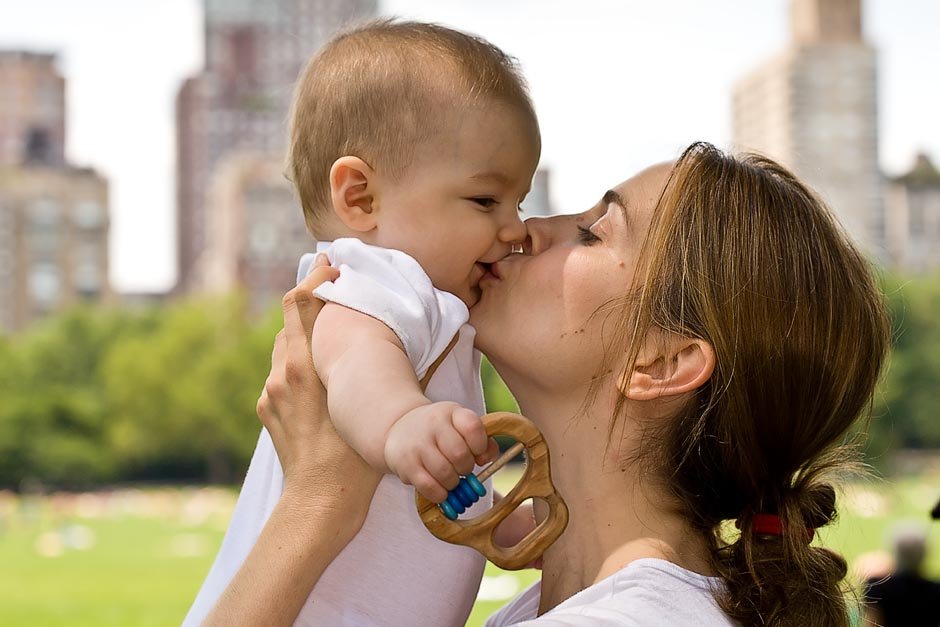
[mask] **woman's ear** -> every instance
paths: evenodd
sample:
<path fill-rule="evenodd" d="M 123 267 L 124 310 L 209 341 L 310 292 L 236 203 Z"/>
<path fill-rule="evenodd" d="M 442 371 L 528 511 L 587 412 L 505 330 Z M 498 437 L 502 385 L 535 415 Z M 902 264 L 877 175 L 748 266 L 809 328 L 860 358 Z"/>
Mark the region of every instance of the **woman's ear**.
<path fill-rule="evenodd" d="M 702 386 L 712 375 L 715 365 L 715 355 L 712 346 L 704 340 L 671 334 L 658 337 L 659 342 L 648 342 L 639 355 L 632 371 L 623 373 L 619 382 L 620 391 L 629 399 L 640 401 L 663 399 L 693 391 Z"/>
<path fill-rule="evenodd" d="M 329 177 L 331 197 L 334 212 L 343 224 L 352 231 L 363 233 L 373 230 L 377 225 L 375 206 L 376 176 L 371 167 L 360 158 L 352 156 L 343 156 L 335 161 L 331 168 Z"/>

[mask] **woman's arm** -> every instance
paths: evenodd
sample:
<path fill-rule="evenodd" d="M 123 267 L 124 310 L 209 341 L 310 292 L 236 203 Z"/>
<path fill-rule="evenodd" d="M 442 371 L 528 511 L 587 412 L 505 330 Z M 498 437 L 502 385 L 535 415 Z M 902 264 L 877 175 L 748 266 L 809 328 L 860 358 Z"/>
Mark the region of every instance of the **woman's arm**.
<path fill-rule="evenodd" d="M 335 514 L 318 515 L 319 506 L 311 496 L 284 492 L 251 552 L 202 625 L 248 626 L 263 625 L 292 625 L 322 573 L 351 538 L 349 529 L 358 530 L 361 525 L 342 517 L 342 507 L 337 507 Z"/>
<path fill-rule="evenodd" d="M 272 368 L 258 402 L 257 414 L 271 435 L 284 472 L 283 494 L 254 547 L 204 623 L 208 625 L 291 625 L 324 570 L 361 528 L 380 477 L 337 434 L 331 423 L 326 406 L 326 395 L 313 367 L 310 344 L 313 323 L 323 303 L 311 294 L 318 284 L 337 278 L 338 273 L 319 258 L 312 273 L 284 297 L 284 328 L 277 336 L 272 356 Z"/>

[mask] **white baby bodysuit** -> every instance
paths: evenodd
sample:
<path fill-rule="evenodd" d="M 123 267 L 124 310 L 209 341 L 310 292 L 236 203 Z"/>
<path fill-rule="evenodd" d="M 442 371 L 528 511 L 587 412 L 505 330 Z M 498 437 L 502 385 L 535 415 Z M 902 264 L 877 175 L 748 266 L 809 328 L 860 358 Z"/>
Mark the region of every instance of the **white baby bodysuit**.
<path fill-rule="evenodd" d="M 465 625 L 483 574 L 484 558 L 473 549 L 444 543 L 429 534 L 416 512 L 413 487 L 403 485 L 396 476 L 386 476 L 380 481 L 362 529 L 323 573 L 294 625 L 338 626 L 342 625 L 433 626 Z M 469 311 L 455 295 L 434 288 L 425 272 L 413 258 L 399 251 L 369 246 L 354 238 L 318 244 L 317 252 L 326 252 L 333 266 L 340 268 L 341 277 L 314 290 L 317 296 L 369 315 L 387 324 L 400 339 L 419 380 L 459 331 L 459 340 L 431 378 L 425 394 L 431 401 L 453 401 L 482 415 L 484 411 L 479 354 L 473 347 L 475 331 L 468 323 Z M 269 434 L 263 428 L 219 554 L 183 623 L 184 627 L 200 625 L 252 548 L 282 492 L 283 474 Z M 492 504 L 492 486 L 487 484 L 488 494 L 468 510 L 467 517 L 479 514 Z M 301 260 L 297 282 L 307 274 L 315 255 L 308 254 Z"/>

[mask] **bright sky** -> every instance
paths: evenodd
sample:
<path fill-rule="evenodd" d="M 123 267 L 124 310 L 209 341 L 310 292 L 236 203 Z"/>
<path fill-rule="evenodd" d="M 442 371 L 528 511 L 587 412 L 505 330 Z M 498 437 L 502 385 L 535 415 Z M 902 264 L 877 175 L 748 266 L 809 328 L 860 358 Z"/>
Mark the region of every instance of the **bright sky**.
<path fill-rule="evenodd" d="M 553 169 L 553 198 L 557 209 L 568 213 L 589 206 L 608 188 L 647 164 L 676 156 L 691 140 L 704 139 L 727 148 L 731 140 L 730 93 L 736 79 L 784 46 L 788 36 L 788 0 L 513 0 L 383 0 L 384 13 L 440 22 L 482 35 L 519 58 L 529 80 L 543 131 L 542 164 Z M 68 84 L 67 154 L 72 162 L 95 167 L 111 180 L 111 281 L 118 291 L 160 291 L 175 282 L 174 99 L 181 80 L 202 65 L 202 21 L 200 0 L 0 0 L 0 47 L 58 51 Z M 940 162 L 940 84 L 935 78 L 940 62 L 940 4 L 934 0 L 864 0 L 866 36 L 879 50 L 881 164 L 889 174 L 908 168 L 917 150 L 925 150 Z"/>

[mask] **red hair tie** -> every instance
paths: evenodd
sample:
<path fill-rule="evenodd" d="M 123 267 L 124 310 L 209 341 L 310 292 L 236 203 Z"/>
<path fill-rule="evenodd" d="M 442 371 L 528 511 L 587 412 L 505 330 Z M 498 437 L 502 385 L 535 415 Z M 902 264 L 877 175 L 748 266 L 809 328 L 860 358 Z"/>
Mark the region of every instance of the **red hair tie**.
<path fill-rule="evenodd" d="M 758 513 L 753 515 L 752 522 L 752 532 L 755 534 L 778 536 L 783 536 L 783 526 L 781 517 L 776 514 Z M 806 530 L 808 543 L 812 541 L 815 535 L 815 529 L 807 526 Z"/>
<path fill-rule="evenodd" d="M 779 515 L 773 514 L 758 513 L 753 515 L 752 526 L 752 531 L 757 534 L 783 536 L 783 532 L 782 521 Z"/>

